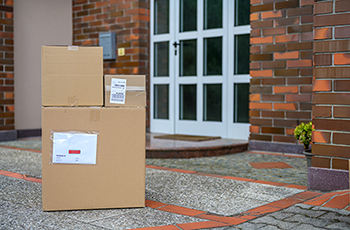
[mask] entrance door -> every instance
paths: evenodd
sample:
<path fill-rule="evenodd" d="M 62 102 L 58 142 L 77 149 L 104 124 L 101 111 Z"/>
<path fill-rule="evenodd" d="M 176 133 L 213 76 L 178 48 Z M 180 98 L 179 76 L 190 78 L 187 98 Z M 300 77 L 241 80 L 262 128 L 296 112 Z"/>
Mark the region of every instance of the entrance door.
<path fill-rule="evenodd" d="M 249 75 L 237 80 L 233 73 L 234 58 L 233 29 L 233 16 L 230 10 L 234 8 L 233 2 L 228 0 L 178 0 L 174 1 L 160 0 L 153 0 L 151 4 L 153 19 L 151 30 L 152 35 L 151 42 L 151 59 L 153 63 L 151 67 L 151 132 L 218 136 L 234 138 L 236 133 L 240 139 L 247 139 L 249 126 L 247 120 L 242 124 L 235 127 L 235 117 L 234 105 L 244 108 L 248 106 L 248 91 L 238 102 L 237 100 L 242 93 L 241 81 L 244 85 L 249 87 Z M 249 66 L 249 49 L 248 52 L 248 60 L 245 64 Z M 234 95 L 234 88 L 236 92 L 240 95 Z M 242 137 L 242 129 L 246 136 Z M 249 45 L 249 34 L 247 40 Z"/>

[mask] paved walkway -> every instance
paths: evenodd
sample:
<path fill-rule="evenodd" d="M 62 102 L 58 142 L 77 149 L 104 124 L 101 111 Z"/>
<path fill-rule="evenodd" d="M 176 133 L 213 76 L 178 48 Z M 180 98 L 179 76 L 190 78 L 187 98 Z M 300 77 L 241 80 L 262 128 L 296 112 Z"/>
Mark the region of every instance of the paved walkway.
<path fill-rule="evenodd" d="M 151 159 L 147 161 L 146 174 L 146 208 L 94 210 L 44 212 L 41 208 L 41 155 L 38 141 L 33 139 L 31 143 L 0 143 L 16 147 L 0 147 L 0 229 L 148 229 L 152 230 L 161 229 L 292 229 L 350 229 L 349 190 L 326 193 L 314 191 L 307 191 L 303 166 L 306 160 L 294 155 L 253 152 L 248 152 L 219 157 L 209 158 L 166 160 Z"/>

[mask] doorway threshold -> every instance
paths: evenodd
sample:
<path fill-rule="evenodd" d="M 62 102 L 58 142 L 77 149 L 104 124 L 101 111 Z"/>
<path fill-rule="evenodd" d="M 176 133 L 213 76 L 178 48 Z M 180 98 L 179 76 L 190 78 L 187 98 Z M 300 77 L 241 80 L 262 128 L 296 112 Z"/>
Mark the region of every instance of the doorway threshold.
<path fill-rule="evenodd" d="M 248 150 L 248 140 L 222 139 L 217 139 L 197 142 L 193 141 L 176 140 L 156 138 L 154 137 L 163 135 L 165 134 L 153 133 L 146 133 L 146 158 L 186 158 L 207 157 L 218 156 L 242 152 Z"/>

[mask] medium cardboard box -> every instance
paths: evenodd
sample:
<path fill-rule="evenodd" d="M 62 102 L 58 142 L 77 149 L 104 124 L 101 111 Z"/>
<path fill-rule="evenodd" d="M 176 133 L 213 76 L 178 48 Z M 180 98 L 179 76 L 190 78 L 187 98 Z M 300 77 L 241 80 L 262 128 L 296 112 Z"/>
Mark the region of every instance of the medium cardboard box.
<path fill-rule="evenodd" d="M 42 107 L 42 197 L 43 211 L 62 210 L 95 209 L 137 207 L 145 207 L 145 108 L 66 107 Z M 89 150 L 89 156 L 95 156 L 95 159 L 84 161 L 85 148 Z"/>
<path fill-rule="evenodd" d="M 67 46 L 42 46 L 42 106 L 103 106 L 103 54 L 102 47 L 89 47 Z"/>
<path fill-rule="evenodd" d="M 105 88 L 104 92 L 105 96 L 105 101 L 104 105 L 107 107 L 146 107 L 146 98 L 145 75 L 104 75 Z M 112 87 L 112 82 L 114 83 Z"/>

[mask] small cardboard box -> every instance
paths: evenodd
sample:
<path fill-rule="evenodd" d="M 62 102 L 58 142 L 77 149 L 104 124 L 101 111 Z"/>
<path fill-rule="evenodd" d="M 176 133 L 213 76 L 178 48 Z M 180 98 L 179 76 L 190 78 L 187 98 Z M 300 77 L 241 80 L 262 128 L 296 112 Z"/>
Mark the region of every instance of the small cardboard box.
<path fill-rule="evenodd" d="M 42 107 L 42 197 L 43 211 L 63 210 L 94 209 L 141 207 L 145 207 L 145 108 L 64 107 Z M 85 149 L 89 149 L 89 159 L 85 160 Z M 68 155 L 73 158 L 68 159 Z"/>
<path fill-rule="evenodd" d="M 146 98 L 145 75 L 104 75 L 105 88 L 104 86 L 105 101 L 104 105 L 107 107 L 146 107 Z"/>
<path fill-rule="evenodd" d="M 103 54 L 102 47 L 89 47 L 67 46 L 42 46 L 42 106 L 103 106 Z"/>

